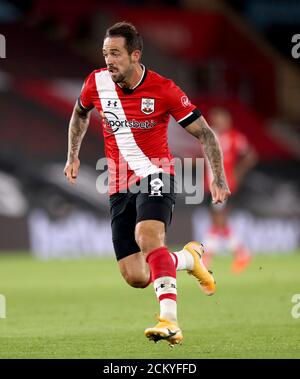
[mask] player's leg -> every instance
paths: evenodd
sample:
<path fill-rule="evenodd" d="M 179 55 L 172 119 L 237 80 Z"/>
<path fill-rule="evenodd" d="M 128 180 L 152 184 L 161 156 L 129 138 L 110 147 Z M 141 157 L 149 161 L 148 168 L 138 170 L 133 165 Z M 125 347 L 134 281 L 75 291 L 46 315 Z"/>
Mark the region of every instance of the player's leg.
<path fill-rule="evenodd" d="M 242 272 L 248 267 L 251 262 L 252 258 L 250 251 L 244 245 L 240 240 L 236 234 L 231 230 L 229 235 L 228 238 L 228 244 L 230 249 L 233 253 L 233 259 L 231 268 L 232 272 L 237 274 Z"/>
<path fill-rule="evenodd" d="M 239 273 L 246 269 L 250 263 L 251 259 L 251 255 L 248 249 L 244 245 L 231 227 L 229 223 L 229 216 L 232 206 L 228 206 L 227 204 L 223 206 L 214 205 L 212 211 L 212 215 L 213 225 L 215 226 L 217 234 L 226 242 L 226 244 L 233 253 L 232 271 L 235 273 Z"/>
<path fill-rule="evenodd" d="M 142 253 L 145 257 L 151 271 L 152 279 L 158 300 L 160 301 L 160 317 L 173 322 L 177 322 L 176 291 L 176 269 L 175 267 L 169 251 L 165 245 L 165 227 L 163 222 L 155 220 L 145 220 L 140 222 L 136 226 L 136 240 L 140 247 Z"/>
<path fill-rule="evenodd" d="M 207 250 L 205 248 L 205 255 L 204 252 L 203 245 L 198 242 L 193 241 L 188 243 L 184 246 L 182 250 L 178 251 L 171 252 L 172 257 L 177 271 L 185 270 L 196 278 L 201 288 L 205 294 L 210 295 L 214 294 L 215 290 L 216 290 L 215 281 L 211 271 L 209 271 L 203 261 L 203 258 L 205 258 Z"/>
<path fill-rule="evenodd" d="M 154 175 L 145 179 L 141 182 L 142 186 L 145 185 L 136 197 L 137 220 L 135 232 L 136 241 L 145 257 L 151 272 L 151 277 L 157 298 L 160 304 L 160 314 L 158 324 L 154 327 L 145 330 L 145 335 L 150 339 L 156 341 L 160 339 L 165 339 L 172 345 L 181 342 L 183 338 L 182 333 L 177 323 L 177 296 L 176 269 L 173 258 L 165 243 L 166 230 L 171 221 L 176 195 L 174 185 L 174 176 L 166 174 L 159 174 L 159 176 Z"/>
<path fill-rule="evenodd" d="M 212 205 L 211 211 L 211 215 L 212 225 L 208 239 L 209 245 L 213 246 L 215 241 L 213 240 L 218 238 L 222 239 L 233 253 L 233 257 L 232 270 L 235 273 L 239 273 L 247 268 L 251 261 L 251 255 L 248 249 L 246 248 L 232 229 L 229 223 L 229 216 L 231 207 L 226 204 Z"/>
<path fill-rule="evenodd" d="M 165 226 L 164 222 L 157 220 L 150 219 L 138 222 L 135 229 L 136 240 L 150 268 L 153 283 L 156 295 L 160 303 L 160 311 L 159 322 L 156 326 L 145 330 L 145 335 L 150 339 L 156 341 L 160 339 L 166 339 L 171 345 L 180 343 L 183 338 L 182 333 L 177 323 L 177 296 L 176 269 L 172 258 L 169 251 L 165 245 Z M 156 203 L 156 212 L 162 214 L 164 211 L 157 209 L 161 207 Z M 147 213 L 147 206 L 144 205 Z"/>
<path fill-rule="evenodd" d="M 208 295 L 212 295 L 215 291 L 215 282 L 210 271 L 208 271 L 202 261 L 202 257 L 204 252 L 201 244 L 197 242 L 193 241 L 185 245 L 183 249 L 177 252 L 169 252 L 175 266 L 176 271 L 186 270 L 190 274 L 194 276 L 198 281 L 203 292 Z M 137 288 L 146 288 L 152 281 L 149 266 L 143 253 L 139 252 L 133 254 L 134 249 L 129 250 L 128 237 L 121 242 L 123 246 L 117 245 L 115 240 L 115 251 L 117 251 L 119 257 L 124 256 L 118 260 L 119 268 L 122 275 L 126 282 L 131 286 Z"/>
<path fill-rule="evenodd" d="M 252 260 L 252 257 L 250 252 L 246 247 L 241 244 L 239 244 L 237 248 L 234 251 L 234 258 L 233 260 L 231 269 L 233 273 L 238 274 L 244 271 L 250 264 Z"/>
<path fill-rule="evenodd" d="M 135 239 L 136 213 L 136 209 L 135 202 L 126 197 L 124 196 L 123 200 L 124 206 L 118 202 L 111 212 L 113 217 L 112 220 L 112 234 L 115 253 L 117 258 L 120 271 L 126 282 L 131 286 L 137 288 L 144 288 L 151 283 L 151 278 L 149 266 L 146 260 L 145 254 L 141 253 Z M 121 209 L 115 216 L 115 208 Z"/>
<path fill-rule="evenodd" d="M 134 234 L 136 221 L 136 214 L 135 203 L 131 201 L 129 194 L 121 194 L 115 196 L 111 202 L 111 212 L 112 220 L 111 224 L 112 232 L 112 238 L 115 252 L 121 274 L 127 283 L 131 286 L 137 288 L 144 288 L 150 283 L 150 272 L 144 256 L 140 251 L 140 249 L 135 240 Z"/>
<path fill-rule="evenodd" d="M 220 244 L 220 240 L 223 239 L 228 227 L 227 213 L 228 211 L 225 204 L 214 204 L 210 203 L 209 208 L 210 226 L 206 233 L 204 237 L 206 251 L 203 262 L 208 269 L 211 265 L 212 259 L 218 250 Z"/>

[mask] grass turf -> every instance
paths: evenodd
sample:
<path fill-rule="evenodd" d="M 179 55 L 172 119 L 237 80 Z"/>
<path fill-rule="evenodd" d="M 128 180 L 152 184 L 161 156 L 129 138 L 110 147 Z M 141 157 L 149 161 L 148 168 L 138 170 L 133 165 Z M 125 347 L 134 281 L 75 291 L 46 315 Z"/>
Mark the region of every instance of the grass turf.
<path fill-rule="evenodd" d="M 230 273 L 230 258 L 214 258 L 213 267 L 217 282 L 217 294 L 207 298 L 199 289 L 195 280 L 182 271 L 178 275 L 178 307 L 179 319 L 185 338 L 182 346 L 176 346 L 172 349 L 163 341 L 156 344 L 147 340 L 143 334 L 144 329 L 157 323 L 154 316 L 159 309 L 152 286 L 143 290 L 131 288 L 121 279 L 116 262 L 112 259 L 87 259 L 67 261 L 39 261 L 27 255 L 0 254 L 0 293 L 6 296 L 7 318 L 0 320 L 0 358 L 169 358 L 300 358 L 300 318 L 294 319 L 291 314 L 292 305 L 291 298 L 296 293 L 300 293 L 300 251 L 293 255 L 283 256 L 256 256 L 248 270 L 239 276 Z"/>

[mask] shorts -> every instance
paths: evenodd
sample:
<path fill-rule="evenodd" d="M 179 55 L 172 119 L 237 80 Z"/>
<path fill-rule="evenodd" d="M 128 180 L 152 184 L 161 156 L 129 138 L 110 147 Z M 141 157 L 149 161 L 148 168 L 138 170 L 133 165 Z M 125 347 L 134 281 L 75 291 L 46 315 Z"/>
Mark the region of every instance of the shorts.
<path fill-rule="evenodd" d="M 119 192 L 110 196 L 110 208 L 112 235 L 112 239 L 117 260 L 118 260 L 140 251 L 140 249 L 135 240 L 135 227 L 138 222 L 145 220 L 155 220 L 162 221 L 165 225 L 165 231 L 171 222 L 176 199 L 175 182 L 174 175 L 160 173 L 150 175 L 134 185 L 130 187 L 126 193 Z"/>

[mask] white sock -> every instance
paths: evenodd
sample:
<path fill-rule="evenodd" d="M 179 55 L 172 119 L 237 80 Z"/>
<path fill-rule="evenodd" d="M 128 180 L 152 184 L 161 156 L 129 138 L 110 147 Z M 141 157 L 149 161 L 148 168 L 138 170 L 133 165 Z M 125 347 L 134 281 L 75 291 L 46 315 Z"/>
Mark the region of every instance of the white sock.
<path fill-rule="evenodd" d="M 192 255 L 187 250 L 183 249 L 182 250 L 177 252 L 173 252 L 170 254 L 172 258 L 175 265 L 176 265 L 176 260 L 173 254 L 176 255 L 177 259 L 177 265 L 176 269 L 177 271 L 182 270 L 192 270 L 194 266 L 194 259 Z"/>
<path fill-rule="evenodd" d="M 177 322 L 177 302 L 171 299 L 166 298 L 160 301 L 160 318 L 165 319 L 172 322 Z"/>
<path fill-rule="evenodd" d="M 175 295 L 177 295 L 176 282 L 176 278 L 170 277 L 162 277 L 155 279 L 153 284 L 155 289 L 156 295 L 160 303 L 160 317 L 169 321 L 173 322 L 177 322 L 177 305 L 176 301 L 170 298 Z M 164 295 L 163 299 L 159 298 Z M 169 297 L 164 297 L 168 295 Z"/>

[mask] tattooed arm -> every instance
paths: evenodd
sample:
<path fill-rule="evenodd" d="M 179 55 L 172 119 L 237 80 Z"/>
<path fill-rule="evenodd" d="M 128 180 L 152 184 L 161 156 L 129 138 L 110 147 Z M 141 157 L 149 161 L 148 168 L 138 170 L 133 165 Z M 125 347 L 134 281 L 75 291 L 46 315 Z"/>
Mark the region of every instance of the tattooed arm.
<path fill-rule="evenodd" d="M 89 124 L 90 116 L 91 111 L 86 110 L 86 111 L 79 107 L 76 101 L 73 111 L 69 125 L 68 142 L 68 152 L 66 165 L 63 173 L 67 176 L 67 178 L 71 183 L 75 183 L 77 177 L 80 164 L 79 157 L 78 159 L 81 143 L 86 132 Z"/>
<path fill-rule="evenodd" d="M 200 140 L 201 143 L 203 144 L 205 153 L 209 161 L 213 174 L 213 180 L 211 184 L 211 190 L 213 203 L 222 203 L 229 197 L 230 193 L 227 183 L 224 171 L 223 162 L 222 152 L 217 139 L 214 133 L 207 123 L 203 116 L 201 116 L 185 128 L 187 131 Z"/>

